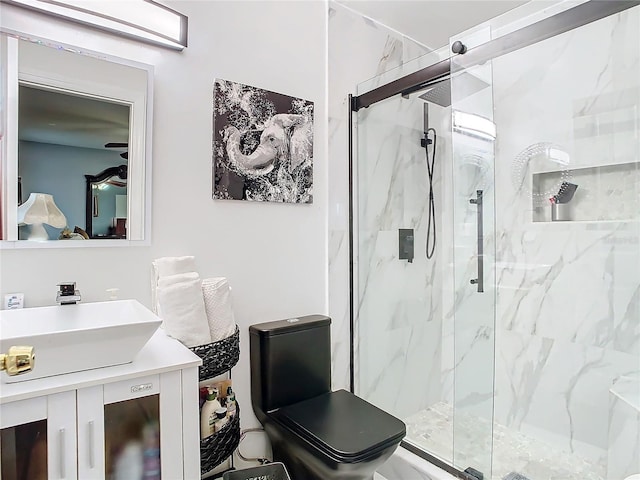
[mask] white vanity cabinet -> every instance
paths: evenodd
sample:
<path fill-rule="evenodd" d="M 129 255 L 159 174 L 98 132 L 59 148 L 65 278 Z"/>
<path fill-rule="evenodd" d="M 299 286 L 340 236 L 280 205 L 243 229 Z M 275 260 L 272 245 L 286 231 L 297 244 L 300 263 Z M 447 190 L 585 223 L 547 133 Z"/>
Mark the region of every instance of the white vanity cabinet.
<path fill-rule="evenodd" d="M 26 478 L 59 480 L 133 480 L 145 478 L 151 480 L 189 480 L 200 477 L 198 403 L 198 367 L 201 363 L 200 358 L 178 342 L 158 331 L 138 354 L 132 363 L 63 375 L 0 385 L 0 479 L 7 480 Z"/>
<path fill-rule="evenodd" d="M 0 435 L 1 479 L 39 478 L 62 479 L 78 479 L 75 457 L 76 439 L 76 402 L 74 390 L 0 405 Z"/>

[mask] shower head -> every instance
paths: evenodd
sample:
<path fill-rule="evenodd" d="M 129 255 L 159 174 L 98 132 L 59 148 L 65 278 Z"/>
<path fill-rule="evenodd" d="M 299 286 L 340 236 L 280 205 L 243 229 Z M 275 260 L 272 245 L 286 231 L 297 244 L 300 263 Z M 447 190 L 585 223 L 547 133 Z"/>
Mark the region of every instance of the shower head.
<path fill-rule="evenodd" d="M 451 106 L 452 102 L 452 96 L 451 77 L 437 82 L 426 87 L 426 91 L 419 96 L 420 99 L 445 107 Z M 490 85 L 476 76 L 466 72 L 454 76 L 456 92 L 456 97 L 464 98 L 480 91 Z"/>
<path fill-rule="evenodd" d="M 443 107 L 447 107 L 451 105 L 451 84 L 450 79 L 446 79 L 435 84 L 429 86 L 425 92 L 418 97 L 427 102 L 434 103 Z"/>

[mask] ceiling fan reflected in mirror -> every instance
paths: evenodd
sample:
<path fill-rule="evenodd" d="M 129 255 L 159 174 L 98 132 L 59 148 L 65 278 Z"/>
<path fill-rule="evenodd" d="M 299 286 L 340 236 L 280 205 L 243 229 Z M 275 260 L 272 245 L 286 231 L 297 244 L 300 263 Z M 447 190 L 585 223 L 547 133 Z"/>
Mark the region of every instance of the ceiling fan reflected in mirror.
<path fill-rule="evenodd" d="M 128 148 L 128 143 L 126 142 L 109 142 L 111 143 L 107 143 L 103 146 L 106 148 Z M 128 152 L 124 151 L 126 152 L 120 153 L 120 157 L 121 157 L 128 160 Z"/>

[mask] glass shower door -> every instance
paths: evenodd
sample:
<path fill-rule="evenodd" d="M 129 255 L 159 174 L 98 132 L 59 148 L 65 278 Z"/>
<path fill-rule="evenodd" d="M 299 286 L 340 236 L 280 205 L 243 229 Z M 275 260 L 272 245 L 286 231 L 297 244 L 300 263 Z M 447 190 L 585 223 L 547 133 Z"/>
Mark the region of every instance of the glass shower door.
<path fill-rule="evenodd" d="M 494 149 L 496 132 L 493 118 L 492 62 L 469 68 L 458 68 L 453 57 L 452 62 L 451 87 L 452 195 L 454 307 L 452 331 L 453 335 L 454 386 L 453 417 L 453 462 L 455 467 L 473 474 L 480 471 L 485 478 L 491 478 L 492 455 L 495 340 L 495 228 Z M 488 32 L 478 32 L 473 38 L 464 39 L 465 44 L 484 39 Z"/>
<path fill-rule="evenodd" d="M 454 462 L 458 468 L 474 467 L 495 480 L 518 474 L 530 479 L 597 480 L 622 479 L 639 471 L 640 319 L 640 93 L 640 7 L 636 6 L 555 36 L 499 55 L 481 65 L 465 66 L 465 55 L 454 56 L 452 68 L 452 119 L 455 273 L 454 344 L 455 357 Z M 458 37 L 472 49 L 479 44 Z M 485 280 L 481 293 L 476 278 Z"/>
<path fill-rule="evenodd" d="M 450 166 L 449 107 L 428 105 L 428 127 L 437 131 L 436 152 L 432 178 L 435 213 L 429 222 L 430 185 L 427 152 L 421 144 L 427 126 L 425 116 L 426 103 L 416 95 L 406 98 L 397 95 L 357 112 L 356 123 L 357 152 L 356 159 L 356 272 L 355 299 L 357 307 L 356 334 L 355 392 L 363 398 L 404 421 L 407 426 L 406 443 L 448 464 L 452 462 L 453 435 L 451 418 L 452 374 L 452 348 L 444 348 L 445 305 L 442 299 L 450 297 L 449 274 L 445 271 L 450 259 L 450 232 L 442 229 L 441 220 L 446 210 L 444 173 Z M 359 94 L 372 89 L 372 81 L 359 85 Z M 435 252 L 431 256 L 431 250 L 434 228 L 438 231 Z M 428 149 L 429 159 L 433 158 L 433 144 Z"/>

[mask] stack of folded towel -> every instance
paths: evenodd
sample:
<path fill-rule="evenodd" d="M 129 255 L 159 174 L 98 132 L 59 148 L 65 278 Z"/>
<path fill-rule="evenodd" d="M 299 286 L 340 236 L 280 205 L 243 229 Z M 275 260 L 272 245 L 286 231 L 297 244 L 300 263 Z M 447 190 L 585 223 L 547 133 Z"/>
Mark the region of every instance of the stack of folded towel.
<path fill-rule="evenodd" d="M 163 320 L 163 326 L 167 334 L 179 340 L 188 347 L 203 345 L 223 339 L 233 334 L 236 328 L 231 299 L 231 290 L 226 278 L 220 277 L 201 280 L 196 270 L 194 256 L 165 257 L 154 260 L 152 264 L 152 301 L 155 313 Z"/>

